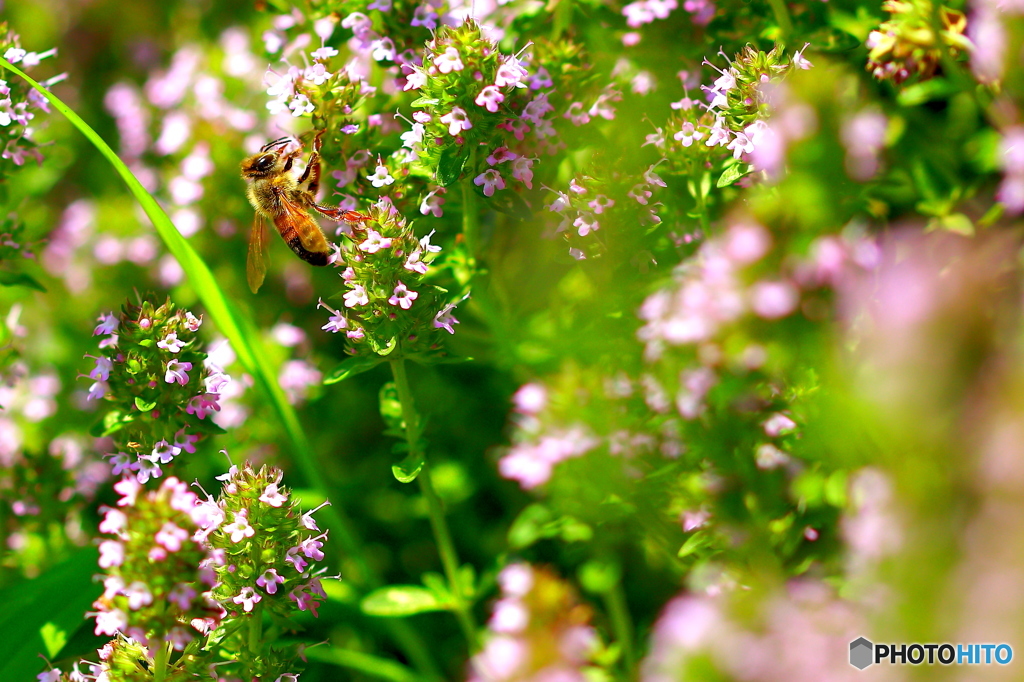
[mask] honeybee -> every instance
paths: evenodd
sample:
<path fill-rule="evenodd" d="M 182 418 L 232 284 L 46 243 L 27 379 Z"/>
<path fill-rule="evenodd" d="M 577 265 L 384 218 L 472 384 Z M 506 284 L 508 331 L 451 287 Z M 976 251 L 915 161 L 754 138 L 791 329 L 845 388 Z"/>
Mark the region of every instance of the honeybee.
<path fill-rule="evenodd" d="M 299 258 L 314 266 L 327 266 L 332 249 L 309 209 L 334 221 L 359 222 L 370 220 L 368 215 L 319 204 L 316 199 L 321 175 L 320 154 L 322 130 L 314 137 L 311 154 L 301 176 L 297 177 L 291 172 L 294 161 L 302 154 L 302 145 L 289 135 L 267 144 L 256 154 L 245 159 L 241 165 L 241 175 L 248 183 L 247 196 L 256 213 L 250 237 L 247 259 L 247 281 L 252 292 L 256 293 L 264 281 L 267 261 L 265 220 L 270 219 L 286 243 Z"/>

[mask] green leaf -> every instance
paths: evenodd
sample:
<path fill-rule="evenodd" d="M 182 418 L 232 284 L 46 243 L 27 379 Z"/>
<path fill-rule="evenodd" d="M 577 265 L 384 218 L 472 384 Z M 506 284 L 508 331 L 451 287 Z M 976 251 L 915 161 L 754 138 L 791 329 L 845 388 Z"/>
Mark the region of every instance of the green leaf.
<path fill-rule="evenodd" d="M 716 188 L 722 188 L 730 185 L 748 173 L 749 167 L 741 163 L 735 163 L 726 167 L 716 183 Z"/>
<path fill-rule="evenodd" d="M 458 145 L 452 144 L 442 150 L 435 174 L 437 183 L 443 187 L 448 187 L 459 179 L 470 154 L 469 145 Z"/>
<path fill-rule="evenodd" d="M 961 213 L 954 213 L 936 218 L 930 220 L 926 228 L 926 231 L 941 230 L 967 236 L 973 236 L 975 233 L 974 224 L 967 216 Z"/>
<path fill-rule="evenodd" d="M 156 407 L 157 403 L 156 401 L 151 402 L 144 400 L 141 396 L 136 396 L 134 402 L 136 407 L 142 412 L 148 412 L 152 410 Z"/>
<path fill-rule="evenodd" d="M 374 354 L 367 354 L 354 356 L 347 358 L 337 365 L 326 377 L 322 383 L 328 385 L 340 382 L 369 370 L 381 363 L 387 358 Z"/>
<path fill-rule="evenodd" d="M 901 106 L 916 106 L 935 99 L 945 99 L 959 91 L 959 87 L 951 81 L 940 78 L 934 78 L 906 87 L 898 94 L 897 99 Z"/>
<path fill-rule="evenodd" d="M 84 614 L 103 589 L 91 579 L 97 569 L 98 551 L 91 547 L 80 550 L 67 560 L 34 579 L 14 584 L 0 591 L 0 601 L 4 606 L 0 616 L 0 641 L 4 642 L 3 655 L 0 659 L 0 680 L 33 680 L 44 665 L 38 655 L 44 651 L 51 657 L 58 656 L 62 647 L 61 638 L 66 639 L 81 625 L 85 625 Z"/>
<path fill-rule="evenodd" d="M 450 610 L 452 604 L 441 601 L 434 592 L 424 587 L 409 585 L 396 585 L 378 589 L 365 596 L 361 603 L 361 610 L 368 615 L 382 617 L 404 617 L 426 612 Z"/>
<path fill-rule="evenodd" d="M 409 106 L 416 108 L 431 107 L 439 104 L 439 100 L 435 98 L 431 98 L 426 96 L 421 96 L 413 101 Z"/>
<path fill-rule="evenodd" d="M 707 546 L 711 543 L 711 536 L 707 533 L 701 531 L 697 531 L 687 539 L 678 552 L 677 557 L 683 558 L 700 550 Z"/>
<path fill-rule="evenodd" d="M 63 648 L 67 641 L 69 633 L 52 622 L 47 622 L 40 629 L 40 634 L 43 640 L 47 655 L 50 659 L 56 657 Z"/>
<path fill-rule="evenodd" d="M 605 594 L 611 591 L 619 582 L 621 578 L 621 568 L 617 563 L 597 560 L 591 560 L 581 566 L 578 573 L 580 583 L 587 591 L 597 594 Z"/>
<path fill-rule="evenodd" d="M 421 453 L 414 454 L 410 452 L 402 461 L 392 466 L 392 472 L 397 481 L 404 483 L 411 483 L 417 478 L 425 463 L 425 456 Z"/>
<path fill-rule="evenodd" d="M 370 347 L 375 353 L 385 359 L 397 346 L 397 339 L 393 337 L 389 338 L 381 344 L 376 335 L 368 335 L 367 340 Z"/>
<path fill-rule="evenodd" d="M 404 424 L 402 408 L 395 383 L 393 381 L 384 383 L 379 392 L 379 409 L 382 417 L 389 428 L 396 429 L 402 429 Z"/>
<path fill-rule="evenodd" d="M 416 673 L 405 666 L 395 661 L 364 653 L 332 646 L 325 647 L 310 647 L 305 650 L 305 655 L 311 659 L 358 671 L 377 678 L 394 682 L 423 682 L 425 678 L 420 677 Z"/>
<path fill-rule="evenodd" d="M 46 292 L 46 288 L 33 277 L 27 273 L 19 272 L 14 272 L 0 271 L 0 286 L 23 286 L 43 292 Z"/>

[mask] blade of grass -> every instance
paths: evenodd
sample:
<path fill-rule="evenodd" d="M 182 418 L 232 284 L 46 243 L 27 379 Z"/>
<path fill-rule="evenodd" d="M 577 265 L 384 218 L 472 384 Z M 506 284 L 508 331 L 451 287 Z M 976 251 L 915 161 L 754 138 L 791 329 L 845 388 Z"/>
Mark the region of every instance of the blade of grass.
<path fill-rule="evenodd" d="M 239 360 L 268 398 L 293 447 L 292 455 L 307 482 L 326 498 L 328 491 L 314 453 L 293 409 L 271 370 L 261 341 L 251 321 L 238 313 L 229 302 L 206 264 L 177 229 L 162 208 L 102 138 L 76 113 L 49 91 L 4 58 L 0 58 L 0 65 L 22 78 L 43 96 L 85 136 L 111 164 L 125 182 L 152 222 L 157 232 L 188 278 L 207 311 L 230 342 Z M 356 564 L 360 573 L 359 580 L 363 587 L 374 588 L 383 583 L 367 562 L 349 520 L 337 506 L 329 506 L 322 511 L 326 524 L 332 528 L 348 558 Z M 402 623 L 391 627 L 396 638 L 420 669 L 437 676 L 432 659 L 417 634 Z"/>

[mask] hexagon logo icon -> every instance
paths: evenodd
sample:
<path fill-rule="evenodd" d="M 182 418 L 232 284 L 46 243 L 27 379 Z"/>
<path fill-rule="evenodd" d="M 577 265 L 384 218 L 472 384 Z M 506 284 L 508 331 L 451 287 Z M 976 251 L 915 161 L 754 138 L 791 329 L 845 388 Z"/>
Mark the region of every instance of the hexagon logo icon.
<path fill-rule="evenodd" d="M 860 670 L 863 670 L 873 663 L 873 643 L 862 636 L 850 643 L 850 656 L 849 660 L 850 664 Z"/>

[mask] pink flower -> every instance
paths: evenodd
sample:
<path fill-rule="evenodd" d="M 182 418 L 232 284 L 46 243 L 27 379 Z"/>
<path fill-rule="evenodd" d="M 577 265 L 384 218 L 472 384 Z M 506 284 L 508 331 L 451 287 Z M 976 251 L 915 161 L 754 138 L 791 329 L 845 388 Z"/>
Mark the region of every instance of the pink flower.
<path fill-rule="evenodd" d="M 456 106 L 447 114 L 440 117 L 441 123 L 448 124 L 449 135 L 456 136 L 463 131 L 471 129 L 473 127 L 465 110 Z"/>
<path fill-rule="evenodd" d="M 268 594 L 272 595 L 276 593 L 278 585 L 282 585 L 285 581 L 283 577 L 279 576 L 276 570 L 272 568 L 265 571 L 256 581 L 257 585 L 264 588 Z"/>
<path fill-rule="evenodd" d="M 484 195 L 489 197 L 493 196 L 496 188 L 500 190 L 505 188 L 505 182 L 500 173 L 495 169 L 489 169 L 477 176 L 474 180 L 474 184 L 478 186 L 482 186 Z"/>
<path fill-rule="evenodd" d="M 601 214 L 607 208 L 614 206 L 615 201 L 602 194 L 598 194 L 593 201 L 588 202 L 588 206 L 593 210 L 595 214 Z"/>
<path fill-rule="evenodd" d="M 682 142 L 684 147 L 689 147 L 696 141 L 700 140 L 704 137 L 704 133 L 696 129 L 692 123 L 688 121 L 683 124 L 683 125 L 681 130 L 673 135 L 673 138 L 678 141 Z"/>
<path fill-rule="evenodd" d="M 502 146 L 495 149 L 486 159 L 489 165 L 493 166 L 507 161 L 511 161 L 520 157 L 511 151 L 506 146 Z"/>
<path fill-rule="evenodd" d="M 392 244 L 392 239 L 383 237 L 380 233 L 372 229 L 367 229 L 367 239 L 362 242 L 358 245 L 359 249 L 368 253 L 375 253 L 381 249 L 390 248 Z"/>
<path fill-rule="evenodd" d="M 758 282 L 751 289 L 751 307 L 757 315 L 766 319 L 778 319 L 789 315 L 795 310 L 799 302 L 799 292 L 790 282 L 777 281 L 771 282 Z"/>
<path fill-rule="evenodd" d="M 260 496 L 259 500 L 267 504 L 272 507 L 279 508 L 287 501 L 287 496 L 278 491 L 278 483 L 269 483 L 261 496 Z"/>
<path fill-rule="evenodd" d="M 167 363 L 165 377 L 165 383 L 178 383 L 182 385 L 188 384 L 189 378 L 186 372 L 194 368 L 191 362 L 181 362 L 177 360 L 172 360 Z"/>
<path fill-rule="evenodd" d="M 393 295 L 388 300 L 389 304 L 399 306 L 404 310 L 410 309 L 413 303 L 418 297 L 418 292 L 408 290 L 406 287 L 400 280 L 393 291 Z"/>
<path fill-rule="evenodd" d="M 578 217 L 574 220 L 573 225 L 578 228 L 578 234 L 581 236 L 585 236 L 591 232 L 599 229 L 600 225 L 597 219 L 591 214 L 581 212 Z"/>
<path fill-rule="evenodd" d="M 131 610 L 137 610 L 144 606 L 151 604 L 153 601 L 153 596 L 146 583 L 139 581 L 135 581 L 124 589 L 124 595 L 128 597 L 128 605 Z"/>
<path fill-rule="evenodd" d="M 360 284 L 355 284 L 352 291 L 345 293 L 343 298 L 346 307 L 353 307 L 363 305 L 367 305 L 369 301 L 365 287 Z"/>
<path fill-rule="evenodd" d="M 247 586 L 242 588 L 239 594 L 232 598 L 232 601 L 236 604 L 242 605 L 245 612 L 251 612 L 256 604 L 262 600 L 262 596 L 255 592 L 254 588 Z"/>
<path fill-rule="evenodd" d="M 504 101 L 505 97 L 495 85 L 489 85 L 484 87 L 474 100 L 475 104 L 486 108 L 489 112 L 493 113 L 497 112 L 500 104 Z"/>
<path fill-rule="evenodd" d="M 434 64 L 441 73 L 446 74 L 455 71 L 461 71 L 464 67 L 460 57 L 459 51 L 454 47 L 450 46 L 446 48 L 444 53 L 434 58 Z"/>
<path fill-rule="evenodd" d="M 223 532 L 229 534 L 232 543 L 238 543 L 244 538 L 251 537 L 255 534 L 255 530 L 249 524 L 247 518 L 247 512 L 244 510 L 234 513 L 234 522 L 223 527 Z"/>
<path fill-rule="evenodd" d="M 119 326 L 119 320 L 112 314 L 108 313 L 101 316 L 97 319 L 101 322 L 94 330 L 93 335 L 97 335 L 104 334 L 108 335 L 116 332 Z"/>
<path fill-rule="evenodd" d="M 422 215 L 432 214 L 436 217 L 442 217 L 443 213 L 441 206 L 445 203 L 445 199 L 439 194 L 444 191 L 443 187 L 430 192 L 423 200 L 420 205 L 420 211 Z"/>
<path fill-rule="evenodd" d="M 200 395 L 192 397 L 186 407 L 186 413 L 195 415 L 200 419 L 204 419 L 207 414 L 220 411 L 219 398 L 218 394 L 205 393 Z"/>
<path fill-rule="evenodd" d="M 156 535 L 156 542 L 164 547 L 171 552 L 175 552 L 179 551 L 184 541 L 188 539 L 190 533 L 171 522 L 165 522 L 161 529 Z"/>
<path fill-rule="evenodd" d="M 322 535 L 315 538 L 309 538 L 301 542 L 298 547 L 308 558 L 318 561 L 323 560 L 324 555 L 321 549 L 324 543 L 319 539 L 326 536 Z"/>
<path fill-rule="evenodd" d="M 512 161 L 512 177 L 526 185 L 528 189 L 532 189 L 532 181 L 534 173 L 531 169 L 532 164 L 538 159 L 523 156 L 519 156 Z"/>
<path fill-rule="evenodd" d="M 460 322 L 451 314 L 456 305 L 455 303 L 450 303 L 436 314 L 433 321 L 433 327 L 440 329 L 444 329 L 454 335 L 454 330 L 453 325 Z"/>
<path fill-rule="evenodd" d="M 96 618 L 96 626 L 94 631 L 96 635 L 101 635 L 114 636 L 118 631 L 122 631 L 128 626 L 126 613 L 117 608 L 107 611 L 101 611 L 93 614 Z"/>
<path fill-rule="evenodd" d="M 316 599 L 314 594 L 305 592 L 303 587 L 298 590 L 293 590 L 288 596 L 295 601 L 298 609 L 303 611 L 307 610 L 311 611 L 315 618 L 317 615 L 317 609 L 320 604 Z"/>
<path fill-rule="evenodd" d="M 124 547 L 120 542 L 113 540 L 105 540 L 99 544 L 100 556 L 97 564 L 102 568 L 109 568 L 122 565 L 124 558 Z"/>

